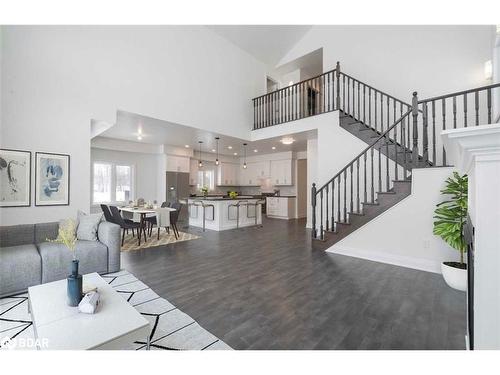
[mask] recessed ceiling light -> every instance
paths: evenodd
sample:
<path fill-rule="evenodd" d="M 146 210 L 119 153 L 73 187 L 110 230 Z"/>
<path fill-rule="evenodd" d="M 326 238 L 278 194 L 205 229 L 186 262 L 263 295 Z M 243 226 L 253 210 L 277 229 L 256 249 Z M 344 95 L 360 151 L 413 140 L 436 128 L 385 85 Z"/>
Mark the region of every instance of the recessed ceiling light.
<path fill-rule="evenodd" d="M 214 149 L 212 149 L 212 152 L 216 152 L 216 150 Z"/>
<path fill-rule="evenodd" d="M 137 138 L 139 141 L 142 140 L 142 136 L 139 135 Z"/>
<path fill-rule="evenodd" d="M 232 148 L 232 146 L 227 146 L 229 147 L 227 148 L 231 150 Z"/>
<path fill-rule="evenodd" d="M 184 147 L 187 148 L 191 147 L 190 146 L 186 144 Z"/>
<path fill-rule="evenodd" d="M 295 140 L 293 138 L 289 137 L 285 137 L 281 139 L 281 143 L 285 145 L 289 145 L 293 143 Z"/>
<path fill-rule="evenodd" d="M 257 153 L 259 151 L 256 149 L 254 149 L 254 152 Z"/>
<path fill-rule="evenodd" d="M 233 155 L 237 156 L 239 154 L 236 152 L 235 151 Z"/>
<path fill-rule="evenodd" d="M 277 148 L 274 146 L 272 146 L 272 150 L 275 150 Z"/>

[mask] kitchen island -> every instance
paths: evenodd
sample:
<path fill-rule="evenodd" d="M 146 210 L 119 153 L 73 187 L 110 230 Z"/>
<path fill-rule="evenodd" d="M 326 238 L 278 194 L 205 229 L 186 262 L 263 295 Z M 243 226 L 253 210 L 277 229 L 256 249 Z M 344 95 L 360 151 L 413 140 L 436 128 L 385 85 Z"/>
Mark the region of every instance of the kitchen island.
<path fill-rule="evenodd" d="M 262 214 L 261 206 L 262 200 L 248 196 L 241 196 L 234 199 L 224 197 L 188 198 L 189 222 L 190 226 L 198 227 L 218 231 L 258 225 L 262 224 Z"/>

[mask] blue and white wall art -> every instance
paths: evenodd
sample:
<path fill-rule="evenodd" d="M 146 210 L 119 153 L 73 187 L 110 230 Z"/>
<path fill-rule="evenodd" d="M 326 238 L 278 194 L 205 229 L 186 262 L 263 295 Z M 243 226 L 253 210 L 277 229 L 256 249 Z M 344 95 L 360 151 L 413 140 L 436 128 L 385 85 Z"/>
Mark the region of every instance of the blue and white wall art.
<path fill-rule="evenodd" d="M 69 205 L 70 159 L 70 155 L 37 152 L 36 157 L 35 197 L 35 206 Z"/>

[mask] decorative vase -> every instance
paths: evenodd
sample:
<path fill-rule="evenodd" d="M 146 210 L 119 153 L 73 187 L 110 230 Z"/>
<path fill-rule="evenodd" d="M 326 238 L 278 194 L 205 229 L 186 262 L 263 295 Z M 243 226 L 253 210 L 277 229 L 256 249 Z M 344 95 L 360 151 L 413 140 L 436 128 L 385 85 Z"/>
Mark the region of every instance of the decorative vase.
<path fill-rule="evenodd" d="M 68 306 L 78 306 L 82 298 L 83 293 L 82 292 L 82 275 L 79 275 L 78 272 L 79 260 L 72 260 L 72 271 L 71 275 L 67 279 L 67 290 Z"/>
<path fill-rule="evenodd" d="M 466 291 L 467 287 L 467 268 L 459 268 L 457 265 L 461 263 L 449 262 L 443 262 L 441 265 L 442 274 L 444 279 L 448 286 L 454 289 L 462 291 Z"/>

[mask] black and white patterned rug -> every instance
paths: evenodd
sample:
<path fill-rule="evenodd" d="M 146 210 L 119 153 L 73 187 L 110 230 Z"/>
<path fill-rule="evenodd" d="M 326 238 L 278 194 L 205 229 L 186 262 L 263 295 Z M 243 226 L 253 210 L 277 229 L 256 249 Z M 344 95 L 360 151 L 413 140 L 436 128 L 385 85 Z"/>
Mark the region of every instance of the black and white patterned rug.
<path fill-rule="evenodd" d="M 161 297 L 133 275 L 123 270 L 118 272 L 102 276 L 113 288 L 150 322 L 151 331 L 150 338 L 150 350 L 232 350 L 228 345 L 203 328 L 189 316 L 181 311 L 165 299 Z M 34 334 L 31 317 L 28 311 L 28 297 L 26 293 L 0 299 L 0 350 L 8 348 L 7 340 L 14 344 L 17 339 L 34 339 Z M 146 350 L 146 342 L 137 341 L 124 348 L 131 350 Z M 9 347 L 19 349 L 19 347 L 13 347 L 11 343 Z"/>

